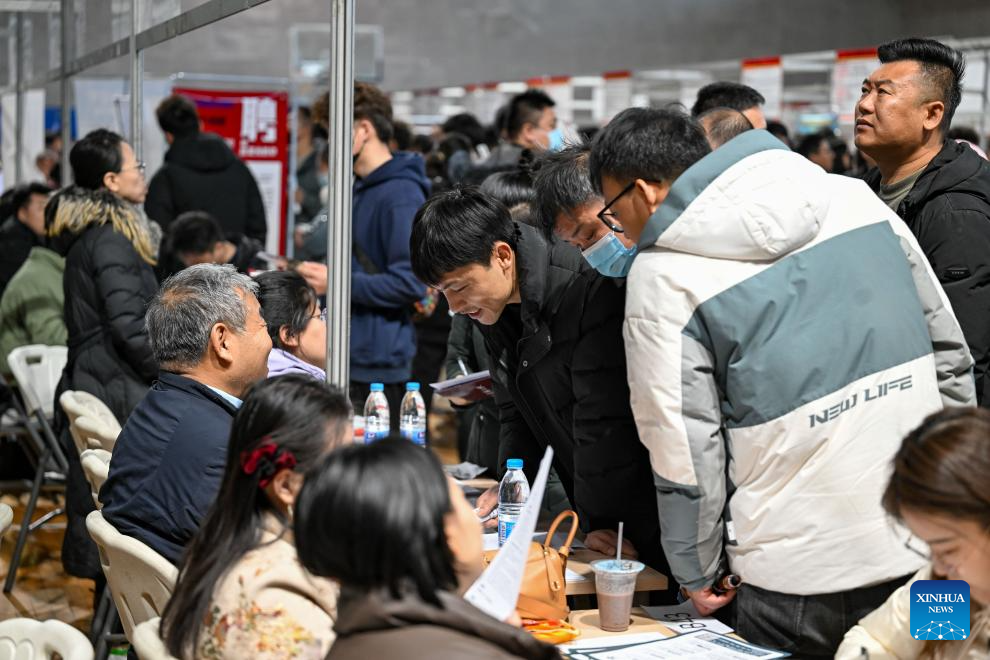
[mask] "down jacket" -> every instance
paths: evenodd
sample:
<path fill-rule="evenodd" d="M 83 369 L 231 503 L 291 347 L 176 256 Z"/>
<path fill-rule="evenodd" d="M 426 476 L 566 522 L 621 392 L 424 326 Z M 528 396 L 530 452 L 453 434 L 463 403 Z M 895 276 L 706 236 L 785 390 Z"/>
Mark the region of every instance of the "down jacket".
<path fill-rule="evenodd" d="M 903 546 L 904 534 L 886 519 L 880 503 L 891 460 L 906 433 L 944 405 L 974 405 L 973 361 L 949 304 L 911 231 L 860 181 L 827 173 L 789 150 L 764 130 L 745 132 L 680 174 L 643 232 L 629 278 L 624 331 L 632 406 L 641 439 L 649 450 L 657 488 L 663 544 L 676 580 L 693 591 L 712 584 L 726 552 L 731 570 L 749 584 L 771 591 L 800 595 L 835 593 L 887 581 L 916 571 L 922 562 Z"/>
<path fill-rule="evenodd" d="M 617 529 L 619 521 L 625 521 L 624 532 L 647 564 L 664 572 L 666 567 L 660 548 L 656 502 L 646 451 L 640 444 L 630 407 L 622 338 L 624 283 L 597 274 L 574 248 L 556 240 L 549 242 L 535 228 L 517 223 L 515 252 L 521 304 L 508 305 L 495 325 L 480 327 L 485 338 L 500 422 L 499 477 L 504 473 L 507 458 L 521 458 L 531 483 L 548 444 L 555 450 L 554 468 L 580 518 L 583 530 Z"/>

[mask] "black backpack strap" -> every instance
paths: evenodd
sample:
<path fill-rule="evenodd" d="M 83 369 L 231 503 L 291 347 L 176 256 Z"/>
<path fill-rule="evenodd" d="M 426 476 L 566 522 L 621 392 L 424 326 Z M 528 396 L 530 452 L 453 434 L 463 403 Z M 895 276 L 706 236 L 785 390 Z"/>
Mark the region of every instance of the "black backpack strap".
<path fill-rule="evenodd" d="M 353 254 L 365 272 L 372 275 L 381 273 L 381 271 L 364 250 L 360 246 L 356 240 L 352 240 L 352 246 Z"/>

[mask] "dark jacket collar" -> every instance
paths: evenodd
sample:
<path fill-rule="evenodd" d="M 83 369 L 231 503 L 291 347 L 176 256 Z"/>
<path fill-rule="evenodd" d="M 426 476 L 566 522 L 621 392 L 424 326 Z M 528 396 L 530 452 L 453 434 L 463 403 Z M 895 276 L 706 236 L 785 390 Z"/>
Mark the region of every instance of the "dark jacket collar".
<path fill-rule="evenodd" d="M 990 165 L 966 145 L 948 139 L 940 151 L 925 168 L 898 210 L 899 214 L 906 220 L 919 210 L 932 198 L 950 192 L 969 194 L 981 197 L 990 205 Z M 879 190 L 881 183 L 881 174 L 877 168 L 867 174 L 865 180 L 874 191 Z"/>
<path fill-rule="evenodd" d="M 424 625 L 444 628 L 486 641 L 517 657 L 537 659 L 559 657 L 555 648 L 539 641 L 526 632 L 493 619 L 461 598 L 446 592 L 439 592 L 440 607 L 426 602 L 413 593 L 406 593 L 400 598 L 391 598 L 385 591 L 359 592 L 344 587 L 341 592 L 335 629 L 339 637 Z"/>
<path fill-rule="evenodd" d="M 237 409 L 209 387 L 190 378 L 171 372 L 161 371 L 155 387 L 163 391 L 176 390 L 187 393 L 198 398 L 209 400 L 222 408 L 232 416 L 236 414 Z"/>
<path fill-rule="evenodd" d="M 548 240 L 536 229 L 528 225 L 516 223 L 516 240 L 517 278 L 521 300 L 521 318 L 528 335 L 538 329 L 542 322 L 553 317 L 563 299 L 563 293 L 575 278 L 587 268 L 579 252 L 565 243 Z"/>

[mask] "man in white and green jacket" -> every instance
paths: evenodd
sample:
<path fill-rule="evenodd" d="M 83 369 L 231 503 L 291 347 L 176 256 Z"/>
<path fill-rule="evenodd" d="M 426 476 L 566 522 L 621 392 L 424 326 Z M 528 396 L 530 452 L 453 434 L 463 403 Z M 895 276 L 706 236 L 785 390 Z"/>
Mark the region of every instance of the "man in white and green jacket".
<path fill-rule="evenodd" d="M 891 460 L 904 435 L 930 413 L 948 405 L 975 404 L 971 357 L 951 308 L 910 230 L 860 181 L 825 173 L 762 130 L 747 131 L 711 153 L 700 128 L 689 118 L 672 110 L 626 109 L 597 136 L 590 161 L 591 177 L 607 201 L 602 220 L 637 241 L 639 251 L 629 273 L 624 335 L 633 412 L 654 471 L 664 549 L 675 577 L 703 614 L 736 600 L 728 615 L 743 638 L 805 657 L 830 657 L 854 621 L 883 603 L 924 561 L 905 548 L 906 533 L 885 518 L 880 501 Z M 740 589 L 721 596 L 710 587 L 730 570 L 745 581 Z"/>

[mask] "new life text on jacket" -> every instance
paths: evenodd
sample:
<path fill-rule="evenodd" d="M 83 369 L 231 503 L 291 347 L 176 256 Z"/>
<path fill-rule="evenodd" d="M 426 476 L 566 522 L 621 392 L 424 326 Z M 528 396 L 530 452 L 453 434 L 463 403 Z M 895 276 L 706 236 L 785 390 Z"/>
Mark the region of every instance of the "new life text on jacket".
<path fill-rule="evenodd" d="M 975 401 L 969 352 L 950 307 L 915 239 L 898 218 L 860 181 L 826 173 L 790 151 L 765 131 L 748 131 L 705 157 L 678 177 L 665 200 L 646 226 L 628 281 L 625 334 L 632 405 L 641 438 L 649 450 L 657 486 L 664 547 L 676 579 L 693 591 L 713 583 L 725 547 L 732 570 L 753 586 L 796 595 L 832 593 L 886 581 L 916 571 L 920 564 L 882 512 L 880 501 L 890 461 L 905 434 L 943 404 L 969 405 Z"/>

